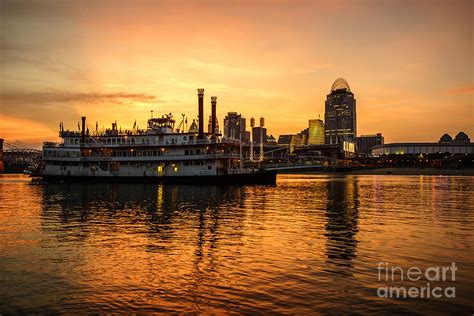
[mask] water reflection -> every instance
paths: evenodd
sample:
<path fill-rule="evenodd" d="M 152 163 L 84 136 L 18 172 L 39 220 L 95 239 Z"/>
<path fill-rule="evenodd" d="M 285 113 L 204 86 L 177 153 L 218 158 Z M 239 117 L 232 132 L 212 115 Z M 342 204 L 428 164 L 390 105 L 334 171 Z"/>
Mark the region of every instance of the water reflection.
<path fill-rule="evenodd" d="M 115 227 L 125 227 L 139 225 L 145 227 L 151 235 L 156 234 L 162 239 L 169 238 L 177 227 L 172 226 L 174 220 L 197 214 L 198 235 L 202 239 L 206 229 L 214 236 L 218 230 L 220 213 L 219 209 L 224 205 L 229 206 L 240 204 L 245 197 L 244 187 L 194 186 L 180 186 L 113 184 L 74 184 L 72 185 L 47 185 L 43 187 L 43 198 L 42 209 L 43 229 L 59 229 L 50 225 L 59 222 L 65 230 L 75 230 L 84 227 L 88 233 L 93 232 L 95 226 L 100 226 L 106 223 L 112 231 Z M 232 217 L 234 225 L 242 218 L 243 214 L 238 212 Z M 81 223 L 90 223 L 91 225 L 78 225 Z"/>
<path fill-rule="evenodd" d="M 325 236 L 327 237 L 325 254 L 327 258 L 326 262 L 329 264 L 327 269 L 334 269 L 333 272 L 350 274 L 351 270 L 345 268 L 353 266 L 352 260 L 357 256 L 356 250 L 357 242 L 356 236 L 358 231 L 358 215 L 359 201 L 358 182 L 356 178 L 352 177 L 347 177 L 334 180 L 326 183 L 327 204 L 326 209 L 326 216 L 327 220 L 325 228 L 326 229 Z"/>
<path fill-rule="evenodd" d="M 288 314 L 343 313 L 437 311 L 443 310 L 468 311 L 473 287 L 472 278 L 474 274 L 472 245 L 474 222 L 474 181 L 468 178 L 450 177 L 346 176 L 341 177 L 300 175 L 279 177 L 277 187 L 245 187 L 134 185 L 120 184 L 32 185 L 25 179 L 0 181 L 0 285 L 0 313 L 68 313 L 79 310 L 89 314 L 126 313 L 193 313 Z M 456 281 L 457 300 L 452 302 L 423 300 L 386 301 L 376 298 L 377 264 L 381 259 L 405 268 L 459 262 L 459 277 Z"/>

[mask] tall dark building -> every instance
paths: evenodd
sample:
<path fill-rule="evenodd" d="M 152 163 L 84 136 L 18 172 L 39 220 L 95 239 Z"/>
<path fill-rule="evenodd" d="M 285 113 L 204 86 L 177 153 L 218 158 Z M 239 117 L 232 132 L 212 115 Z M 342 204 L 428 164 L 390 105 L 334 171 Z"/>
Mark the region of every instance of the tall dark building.
<path fill-rule="evenodd" d="M 255 144 L 259 144 L 261 140 L 265 144 L 267 140 L 267 129 L 264 127 L 253 127 L 252 129 L 253 137 L 253 141 Z"/>
<path fill-rule="evenodd" d="M 229 138 L 238 139 L 246 141 L 246 120 L 241 115 L 236 112 L 229 112 L 227 116 L 224 119 L 224 137 Z"/>
<path fill-rule="evenodd" d="M 333 84 L 325 102 L 325 144 L 338 144 L 347 141 L 355 143 L 356 141 L 356 100 L 346 80 L 342 78 L 338 78 Z"/>
<path fill-rule="evenodd" d="M 372 156 L 372 148 L 375 146 L 383 145 L 384 143 L 384 138 L 381 133 L 378 133 L 374 135 L 360 135 L 362 136 L 356 138 L 356 144 L 357 152 L 360 156 L 367 157 Z"/>

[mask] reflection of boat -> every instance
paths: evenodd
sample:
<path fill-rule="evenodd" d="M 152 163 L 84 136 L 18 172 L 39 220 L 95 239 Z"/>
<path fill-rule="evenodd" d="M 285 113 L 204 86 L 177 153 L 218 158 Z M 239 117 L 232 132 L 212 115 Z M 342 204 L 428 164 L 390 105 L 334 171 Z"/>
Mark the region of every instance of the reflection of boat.
<path fill-rule="evenodd" d="M 247 169 L 243 168 L 241 156 L 241 144 L 239 140 L 222 138 L 216 129 L 216 97 L 212 97 L 211 133 L 204 133 L 204 122 L 203 107 L 204 89 L 198 89 L 199 111 L 199 128 L 194 122 L 189 130 L 185 131 L 184 116 L 180 125 L 175 129 L 175 121 L 170 113 L 159 118 L 150 118 L 146 130 L 135 129 L 131 131 L 123 131 L 117 127 L 117 123 L 112 123 L 112 128 L 101 132 L 90 133 L 86 128 L 85 117 L 82 118 L 82 128 L 78 131 L 65 131 L 61 123 L 60 131 L 61 143 L 45 142 L 43 146 L 43 164 L 41 175 L 45 180 L 80 181 L 125 181 L 188 183 L 257 184 L 276 184 L 276 172 L 272 171 Z"/>

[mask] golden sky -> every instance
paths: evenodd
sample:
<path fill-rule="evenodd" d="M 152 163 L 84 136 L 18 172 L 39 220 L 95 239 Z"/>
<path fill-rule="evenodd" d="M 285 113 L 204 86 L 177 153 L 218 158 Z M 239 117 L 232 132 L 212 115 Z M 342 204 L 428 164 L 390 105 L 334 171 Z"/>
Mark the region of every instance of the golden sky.
<path fill-rule="evenodd" d="M 247 118 L 264 116 L 270 134 L 296 133 L 307 127 L 308 119 L 324 116 L 324 101 L 334 80 L 342 76 L 348 81 L 357 100 L 357 134 L 383 133 L 387 142 L 408 141 L 437 141 L 445 131 L 453 136 L 461 129 L 474 139 L 474 70 L 473 66 L 474 2 L 454 0 L 410 1 L 361 0 L 355 1 L 117 1 L 0 1 L 0 138 L 37 145 L 44 140 L 57 140 L 58 121 L 63 121 L 66 129 L 76 129 L 81 115 L 87 116 L 90 128 L 95 129 L 95 122 L 107 127 L 116 119 L 122 128 L 131 128 L 135 120 L 143 129 L 152 109 L 157 114 L 173 112 L 178 119 L 185 112 L 190 119 L 197 116 L 196 88 L 205 88 L 205 116 L 210 115 L 210 95 L 218 95 L 218 116 L 220 123 L 228 111 L 237 111 Z"/>

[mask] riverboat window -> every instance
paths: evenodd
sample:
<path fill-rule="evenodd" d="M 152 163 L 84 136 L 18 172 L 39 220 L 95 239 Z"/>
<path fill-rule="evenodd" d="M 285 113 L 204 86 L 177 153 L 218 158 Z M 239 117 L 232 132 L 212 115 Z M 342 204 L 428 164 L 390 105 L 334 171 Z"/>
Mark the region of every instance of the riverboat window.
<path fill-rule="evenodd" d="M 185 149 L 185 155 L 189 155 L 189 150 L 187 149 Z"/>

